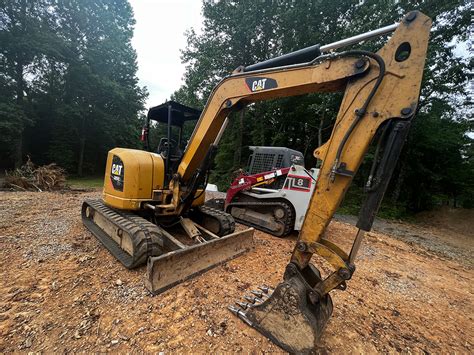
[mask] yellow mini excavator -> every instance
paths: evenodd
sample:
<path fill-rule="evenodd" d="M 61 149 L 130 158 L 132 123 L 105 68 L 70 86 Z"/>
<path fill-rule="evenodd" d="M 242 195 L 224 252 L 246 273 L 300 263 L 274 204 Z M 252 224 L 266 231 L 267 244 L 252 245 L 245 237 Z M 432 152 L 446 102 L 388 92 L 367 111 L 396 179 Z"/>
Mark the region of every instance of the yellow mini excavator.
<path fill-rule="evenodd" d="M 283 276 L 283 281 L 274 288 L 264 286 L 229 309 L 240 318 L 285 350 L 294 353 L 313 352 L 333 309 L 329 292 L 335 289 L 344 290 L 355 269 L 354 261 L 365 232 L 370 230 L 402 148 L 417 107 L 431 24 L 431 19 L 418 11 L 409 12 L 399 23 L 323 46 L 317 45 L 246 67 L 240 67 L 216 86 L 210 96 L 183 154 L 175 153 L 169 130 L 160 153 L 115 148 L 109 153 L 106 170 L 103 201 L 85 201 L 83 208 L 84 223 L 114 255 L 128 267 L 136 266 L 148 257 L 147 286 L 154 293 L 160 292 L 187 278 L 244 252 L 252 247 L 252 229 L 237 233 L 233 232 L 233 219 L 228 214 L 203 207 L 203 191 L 217 145 L 227 123 L 229 114 L 253 102 L 314 92 L 328 92 L 345 91 L 330 139 L 313 153 L 322 163 L 316 185 L 290 261 Z M 357 225 L 359 229 L 349 253 L 324 237 L 324 233 L 361 163 L 373 139 L 377 141 L 374 162 L 366 187 L 367 197 L 361 209 Z M 392 34 L 386 44 L 376 53 L 360 50 L 334 51 L 373 37 Z M 323 276 L 310 261 L 315 253 L 332 265 L 333 271 Z M 172 122 L 173 105 L 168 105 L 168 128 Z M 180 230 L 188 238 L 189 244 L 177 238 Z"/>

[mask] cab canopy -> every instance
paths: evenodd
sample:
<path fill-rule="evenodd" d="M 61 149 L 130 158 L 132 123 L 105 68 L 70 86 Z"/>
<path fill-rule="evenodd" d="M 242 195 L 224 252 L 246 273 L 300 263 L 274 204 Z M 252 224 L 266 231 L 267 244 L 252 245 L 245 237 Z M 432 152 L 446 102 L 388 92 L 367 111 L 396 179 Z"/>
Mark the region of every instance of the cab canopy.
<path fill-rule="evenodd" d="M 179 103 L 175 101 L 170 100 L 160 105 L 150 108 L 148 112 L 147 119 L 147 123 L 152 120 L 162 123 L 168 124 L 169 123 L 174 126 L 182 127 L 186 121 L 194 120 L 198 120 L 201 114 L 201 111 Z"/>

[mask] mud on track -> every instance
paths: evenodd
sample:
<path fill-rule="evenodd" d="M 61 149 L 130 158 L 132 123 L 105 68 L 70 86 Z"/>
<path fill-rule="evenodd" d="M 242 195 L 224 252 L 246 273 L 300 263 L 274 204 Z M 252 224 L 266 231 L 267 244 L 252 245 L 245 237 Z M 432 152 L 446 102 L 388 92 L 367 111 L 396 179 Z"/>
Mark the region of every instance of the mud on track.
<path fill-rule="evenodd" d="M 0 192 L 0 352 L 25 351 L 73 351 L 202 352 L 215 351 L 278 352 L 282 351 L 227 311 L 226 306 L 260 284 L 276 285 L 280 279 L 294 244 L 295 236 L 280 240 L 257 231 L 256 250 L 152 298 L 143 287 L 144 268 L 133 271 L 126 270 L 108 254 L 82 225 L 80 219 L 80 206 L 84 198 L 100 197 L 100 193 L 28 193 Z M 473 335 L 472 329 L 474 309 L 472 255 L 474 242 L 471 235 L 461 235 L 451 231 L 401 223 L 382 231 L 369 233 L 361 250 L 356 272 L 346 292 L 333 292 L 335 309 L 318 350 L 322 353 L 401 351 L 447 353 L 472 353 Z M 348 246 L 356 228 L 345 222 L 333 221 L 327 233 L 328 238 Z M 411 234 L 422 238 L 406 238 Z"/>

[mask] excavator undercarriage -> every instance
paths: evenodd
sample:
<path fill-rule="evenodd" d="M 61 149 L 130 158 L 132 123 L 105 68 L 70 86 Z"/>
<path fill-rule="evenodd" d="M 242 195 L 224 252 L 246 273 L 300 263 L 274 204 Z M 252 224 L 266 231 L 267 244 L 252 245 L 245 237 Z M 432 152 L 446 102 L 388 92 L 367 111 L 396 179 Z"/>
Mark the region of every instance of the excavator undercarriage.
<path fill-rule="evenodd" d="M 106 206 L 101 200 L 88 200 L 83 203 L 82 210 L 82 219 L 84 224 L 118 261 L 131 270 L 148 262 L 147 273 L 145 285 L 153 294 L 158 294 L 185 280 L 197 275 L 209 269 L 249 251 L 253 246 L 253 230 L 249 229 L 239 232 L 235 232 L 235 223 L 232 217 L 223 211 L 215 210 L 206 206 L 197 207 L 190 212 L 191 218 L 187 220 L 182 218 L 179 222 L 169 228 L 165 228 L 129 211 L 123 211 Z M 195 233 L 195 239 L 189 238 L 189 233 Z M 200 260 L 197 264 L 196 259 Z"/>

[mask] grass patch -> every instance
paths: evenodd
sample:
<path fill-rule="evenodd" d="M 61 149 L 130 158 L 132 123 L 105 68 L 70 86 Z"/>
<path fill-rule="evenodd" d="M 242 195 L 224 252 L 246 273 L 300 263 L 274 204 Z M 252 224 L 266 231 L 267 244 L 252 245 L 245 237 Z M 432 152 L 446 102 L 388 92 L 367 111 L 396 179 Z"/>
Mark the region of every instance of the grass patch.
<path fill-rule="evenodd" d="M 71 177 L 67 179 L 66 183 L 72 187 L 73 188 L 80 188 L 97 189 L 101 189 L 103 186 L 103 176 L 97 177 L 99 176 L 95 176 L 89 177 L 91 176 L 87 177 Z"/>

